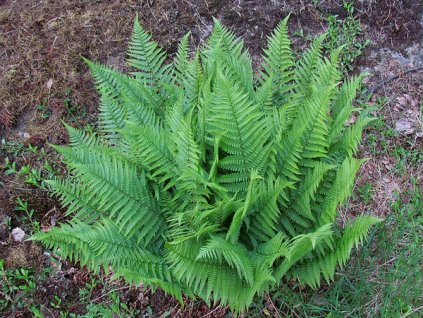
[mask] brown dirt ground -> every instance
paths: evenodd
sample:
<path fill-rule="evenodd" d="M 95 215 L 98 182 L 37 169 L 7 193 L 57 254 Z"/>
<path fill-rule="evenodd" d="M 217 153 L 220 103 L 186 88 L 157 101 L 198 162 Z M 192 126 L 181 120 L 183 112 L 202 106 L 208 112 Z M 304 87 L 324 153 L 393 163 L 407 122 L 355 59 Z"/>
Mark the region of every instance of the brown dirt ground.
<path fill-rule="evenodd" d="M 318 34 L 326 27 L 324 16 L 337 13 L 342 20 L 345 16 L 341 1 L 321 0 L 315 8 L 309 0 L 263 0 L 259 1 L 225 0 L 117 0 L 111 1 L 89 0 L 28 0 L 22 1 L 0 0 L 0 138 L 47 148 L 47 158 L 54 161 L 56 157 L 49 151 L 47 143 L 65 143 L 67 139 L 60 120 L 79 126 L 95 122 L 98 100 L 86 66 L 81 62 L 81 56 L 125 69 L 125 52 L 134 16 L 138 13 L 142 24 L 171 55 L 175 52 L 179 39 L 191 30 L 193 47 L 203 42 L 211 30 L 213 15 L 244 39 L 256 65 L 269 33 L 282 18 L 291 13 L 290 26 L 291 32 L 302 28 L 305 34 Z M 422 149 L 422 138 L 416 135 L 423 128 L 419 126 L 419 106 L 423 100 L 423 71 L 404 73 L 408 69 L 421 66 L 418 58 L 413 59 L 412 45 L 422 54 L 423 22 L 419 23 L 422 19 L 423 3 L 411 0 L 359 0 L 354 4 L 367 37 L 372 40 L 372 44 L 355 64 L 358 69 L 370 71 L 375 75 L 368 80 L 367 86 L 378 89 L 375 95 L 388 97 L 388 103 L 381 109 L 375 110 L 375 115 L 383 116 L 387 125 L 394 128 L 397 121 L 404 118 L 413 120 L 415 130 L 410 134 L 399 134 L 389 140 L 388 151 L 374 155 L 366 145 L 362 150 L 362 155 L 373 158 L 362 167 L 357 186 L 371 182 L 374 196 L 367 205 L 353 199 L 345 213 L 356 214 L 369 210 L 378 215 L 385 215 L 389 212 L 388 202 L 395 190 L 401 191 L 411 186 L 411 175 L 422 181 L 422 167 L 410 164 L 406 173 L 399 175 L 394 168 L 399 159 L 390 154 L 399 145 L 408 150 Z M 8 176 L 0 170 L 0 225 L 7 216 L 11 218 L 12 226 L 21 226 L 20 215 L 14 212 L 15 200 L 18 196 L 27 200 L 36 211 L 36 217 L 45 227 L 63 217 L 57 202 L 44 191 L 28 186 L 19 177 Z M 161 294 L 134 289 L 122 291 L 122 297 L 137 308 L 144 310 L 147 304 L 152 304 L 158 316 L 168 308 L 173 308 L 172 317 L 200 317 L 207 313 L 212 317 L 223 317 L 227 310 L 217 307 L 209 310 L 204 304 L 191 303 L 183 309 L 172 299 Z M 15 244 L 5 229 L 0 228 L 0 259 L 6 259 L 7 266 L 30 266 L 40 269 L 45 263 L 42 254 L 43 250 L 29 243 Z M 61 292 L 76 290 L 83 284 L 86 271 L 64 262 L 63 267 L 37 290 L 38 302 L 48 305 L 53 294 L 52 286 Z M 0 147 L 0 166 L 6 156 L 20 165 L 41 163 L 34 154 L 25 154 L 15 157 Z M 77 303 L 77 299 L 69 299 L 70 308 L 76 313 L 83 311 Z M 294 46 L 301 49 L 305 43 L 302 38 L 294 37 Z M 42 103 L 49 112 L 48 118 L 43 118 L 43 111 L 36 107 Z M 374 97 L 368 104 L 377 104 Z M 369 129 L 366 134 L 379 133 Z M 382 147 L 378 139 L 376 147 Z"/>

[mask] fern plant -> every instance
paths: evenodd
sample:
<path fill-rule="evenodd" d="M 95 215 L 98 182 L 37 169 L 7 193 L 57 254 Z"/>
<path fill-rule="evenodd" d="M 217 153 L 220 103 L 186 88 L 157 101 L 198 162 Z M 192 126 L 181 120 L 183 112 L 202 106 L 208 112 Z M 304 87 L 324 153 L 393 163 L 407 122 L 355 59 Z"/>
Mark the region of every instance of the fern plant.
<path fill-rule="evenodd" d="M 286 17 L 268 39 L 260 72 L 254 73 L 250 56 L 239 39 L 217 20 L 208 41 L 190 57 L 188 34 L 182 39 L 173 62 L 169 64 L 165 53 L 135 19 L 128 60 L 134 71 L 126 75 L 106 66 L 86 60 L 101 96 L 97 134 L 90 134 L 68 126 L 70 146 L 53 146 L 63 157 L 70 171 L 67 178 L 48 181 L 73 219 L 69 222 L 33 237 L 63 256 L 96 270 L 101 267 L 130 282 L 161 288 L 183 302 L 183 296 L 200 297 L 208 303 L 227 305 L 235 312 L 245 311 L 253 298 L 291 278 L 317 289 L 322 278 L 330 283 L 337 266 L 344 266 L 353 248 L 363 241 L 372 225 L 380 221 L 371 215 L 359 216 L 342 228 L 336 226 L 337 208 L 351 194 L 356 173 L 364 160 L 355 158 L 363 127 L 372 120 L 361 114 L 353 124 L 347 124 L 351 114 L 360 112 L 352 104 L 362 76 L 342 81 L 338 66 L 339 49 L 324 57 L 321 52 L 323 37 L 319 37 L 297 62 L 291 49 Z"/>

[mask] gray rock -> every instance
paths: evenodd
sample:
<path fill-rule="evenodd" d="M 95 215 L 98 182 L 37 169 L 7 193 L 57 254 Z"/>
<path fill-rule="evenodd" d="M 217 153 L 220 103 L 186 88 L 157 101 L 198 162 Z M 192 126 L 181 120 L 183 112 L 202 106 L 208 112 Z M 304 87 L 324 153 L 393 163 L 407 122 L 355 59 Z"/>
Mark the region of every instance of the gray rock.
<path fill-rule="evenodd" d="M 399 132 L 407 134 L 412 134 L 414 130 L 413 130 L 412 126 L 412 122 L 407 119 L 399 119 L 395 124 L 395 129 L 398 133 Z"/>
<path fill-rule="evenodd" d="M 18 242 L 22 242 L 25 236 L 25 233 L 21 228 L 17 227 L 18 228 L 14 228 L 11 233 L 14 240 Z"/>

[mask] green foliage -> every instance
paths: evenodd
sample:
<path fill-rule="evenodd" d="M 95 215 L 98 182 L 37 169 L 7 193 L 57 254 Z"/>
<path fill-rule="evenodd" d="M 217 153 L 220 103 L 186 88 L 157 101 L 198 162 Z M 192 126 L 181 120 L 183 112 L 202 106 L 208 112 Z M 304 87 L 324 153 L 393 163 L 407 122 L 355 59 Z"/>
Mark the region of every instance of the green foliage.
<path fill-rule="evenodd" d="M 103 299 L 102 303 L 95 303 L 89 302 L 86 306 L 86 313 L 82 315 L 69 314 L 70 318 L 74 317 L 85 318 L 98 318 L 96 317 L 112 318 L 139 317 L 140 315 L 139 311 L 128 307 L 124 302 L 122 302 L 117 292 L 112 291 L 105 295 L 107 295 L 106 299 Z M 144 314 L 143 317 L 147 317 Z"/>
<path fill-rule="evenodd" d="M 21 218 L 22 222 L 30 225 L 31 231 L 32 232 L 39 231 L 40 229 L 40 223 L 36 220 L 34 218 L 35 211 L 31 208 L 29 208 L 28 203 L 29 202 L 22 200 L 19 196 L 16 201 L 17 206 L 15 207 L 15 211 L 19 211 L 24 213 L 25 215 Z"/>
<path fill-rule="evenodd" d="M 287 32 L 287 19 L 283 19 L 271 36 L 263 57 L 263 70 L 257 77 L 253 74 L 250 57 L 240 41 L 217 20 L 208 42 L 189 59 L 189 37 L 183 38 L 173 64 L 164 64 L 166 55 L 136 21 L 129 50 L 129 63 L 136 70 L 128 75 L 87 60 L 101 97 L 98 134 L 83 132 L 68 126 L 70 147 L 55 146 L 70 169 L 67 179 L 50 181 L 50 185 L 74 217 L 69 223 L 33 237 L 62 255 L 98 271 L 101 266 L 108 272 L 110 264 L 116 276 L 122 276 L 128 281 L 161 288 L 181 301 L 183 294 L 230 307 L 235 312 L 243 311 L 250 305 L 254 297 L 281 283 L 284 277 L 291 277 L 314 288 L 319 286 L 321 275 L 330 282 L 338 264 L 344 266 L 353 247 L 361 243 L 372 225 L 380 220 L 371 216 L 359 216 L 343 229 L 336 227 L 337 208 L 351 193 L 356 173 L 363 161 L 353 157 L 361 138 L 361 131 L 370 120 L 361 114 L 355 124 L 348 124 L 349 115 L 360 112 L 351 105 L 361 76 L 342 83 L 337 67 L 339 50 L 335 50 L 328 58 L 321 55 L 323 37 L 318 39 L 296 63 Z"/>
<path fill-rule="evenodd" d="M 339 66 L 343 73 L 347 74 L 352 72 L 357 61 L 362 55 L 365 48 L 371 44 L 371 41 L 367 38 L 357 15 L 357 11 L 355 7 L 355 1 L 337 1 L 337 6 L 343 6 L 343 11 L 344 18 L 342 18 L 337 14 L 328 14 L 323 1 L 317 0 L 310 0 L 311 4 L 314 8 L 314 13 L 321 19 L 325 20 L 327 24 L 327 30 L 323 44 L 324 50 L 330 52 L 336 48 L 341 47 Z M 293 32 L 293 35 L 299 37 L 303 38 L 307 41 L 312 41 L 314 36 L 305 33 L 303 27 Z"/>
<path fill-rule="evenodd" d="M 7 141 L 6 139 L 2 139 L 2 146 L 0 146 L 0 150 L 4 150 L 7 155 L 11 155 L 14 157 L 26 157 L 25 155 L 31 156 L 36 165 L 32 162 L 29 164 L 21 164 L 19 169 L 19 165 L 16 161 L 10 162 L 9 157 L 5 157 L 4 162 L 0 166 L 0 172 L 3 172 L 7 175 L 16 175 L 22 178 L 25 183 L 34 187 L 43 188 L 45 187 L 44 179 L 52 178 L 54 175 L 54 170 L 51 164 L 46 159 L 46 153 L 44 148 L 39 149 L 38 147 L 30 145 L 26 148 L 21 144 L 15 142 Z M 23 160 L 17 160 L 21 162 Z"/>
<path fill-rule="evenodd" d="M 352 71 L 355 61 L 362 55 L 365 48 L 371 44 L 369 39 L 364 38 L 364 32 L 360 24 L 360 20 L 355 15 L 355 11 L 354 2 L 343 1 L 343 6 L 347 16 L 343 19 L 341 19 L 336 15 L 331 15 L 326 18 L 328 25 L 328 30 L 324 45 L 325 49 L 330 50 L 341 45 L 344 46 L 341 55 L 341 67 L 343 71 L 348 72 Z"/>
<path fill-rule="evenodd" d="M 52 278 L 56 283 L 58 279 L 62 279 L 64 284 L 69 285 L 72 278 L 64 278 L 62 271 L 47 266 L 41 269 L 20 268 L 7 268 L 4 263 L 4 260 L 0 259 L 0 317 L 33 317 L 44 318 L 52 316 L 67 318 L 114 317 L 138 317 L 139 311 L 124 303 L 121 299 L 117 291 L 122 289 L 126 289 L 125 286 L 116 289 L 116 282 L 110 284 L 108 280 L 101 280 L 96 276 L 90 274 L 90 281 L 83 287 L 79 289 L 79 297 L 75 298 L 64 297 L 51 292 L 61 288 L 51 283 Z M 76 307 L 80 308 L 82 305 L 85 309 L 85 313 L 81 315 L 74 312 Z M 44 288 L 48 288 L 46 295 L 42 292 Z M 60 262 L 56 262 L 56 267 L 60 267 Z M 100 295 L 93 293 L 96 289 Z"/>
<path fill-rule="evenodd" d="M 423 282 L 423 273 L 421 269 L 423 262 L 423 252 L 421 248 L 423 241 L 423 210 L 422 191 L 417 179 L 411 176 L 410 183 L 406 190 L 396 194 L 391 202 L 389 214 L 383 223 L 378 224 L 370 231 L 369 239 L 360 250 L 356 252 L 349 265 L 345 267 L 332 285 L 320 290 L 299 289 L 298 283 L 290 286 L 282 286 L 271 294 L 281 318 L 285 316 L 294 317 L 410 317 L 417 318 L 422 316 L 423 295 L 421 289 Z M 250 312 L 251 317 L 261 317 L 265 303 L 256 302 Z"/>
<path fill-rule="evenodd" d="M 35 290 L 36 286 L 34 274 L 32 270 L 24 268 L 12 269 L 6 269 L 4 266 L 4 260 L 0 259 L 0 313 L 4 312 L 7 310 L 19 310 L 26 306 L 28 302 L 27 297 L 31 292 Z"/>

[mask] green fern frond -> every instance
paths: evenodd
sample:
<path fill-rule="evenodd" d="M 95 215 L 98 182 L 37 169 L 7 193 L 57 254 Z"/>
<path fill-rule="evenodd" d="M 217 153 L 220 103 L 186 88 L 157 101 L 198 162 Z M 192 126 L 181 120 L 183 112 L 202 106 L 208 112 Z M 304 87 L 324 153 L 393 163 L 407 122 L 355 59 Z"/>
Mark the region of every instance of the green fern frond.
<path fill-rule="evenodd" d="M 166 58 L 166 52 L 159 48 L 157 44 L 151 40 L 151 35 L 146 32 L 141 26 L 137 17 L 134 22 L 134 27 L 128 51 L 128 57 L 129 55 L 128 63 L 138 70 L 132 73 L 144 84 L 150 86 L 155 84 L 156 85 L 162 80 L 166 80 L 168 66 L 164 66 L 164 62 Z"/>
<path fill-rule="evenodd" d="M 101 212 L 90 202 L 89 197 L 90 197 L 84 188 L 77 181 L 70 179 L 64 180 L 47 180 L 47 183 L 53 191 L 58 197 L 62 204 L 62 206 L 67 208 L 66 216 L 72 215 L 76 218 L 82 221 L 86 222 L 90 224 L 101 216 Z"/>
<path fill-rule="evenodd" d="M 98 128 L 104 139 L 111 145 L 120 145 L 121 137 L 119 131 L 125 124 L 125 121 L 127 117 L 126 110 L 119 104 L 117 100 L 111 98 L 105 94 L 103 94 L 100 101 L 99 116 L 99 121 Z"/>
<path fill-rule="evenodd" d="M 376 119 L 362 116 L 360 116 L 355 123 L 345 129 L 343 133 L 339 138 L 337 142 L 333 144 L 331 148 L 331 152 L 342 152 L 348 156 L 352 156 L 357 152 L 362 136 L 363 129 L 370 123 Z"/>
<path fill-rule="evenodd" d="M 303 258 L 316 248 L 316 246 L 326 239 L 330 237 L 333 233 L 331 224 L 327 224 L 319 228 L 314 232 L 299 235 L 291 240 L 290 244 L 288 248 L 289 258 L 285 258 L 283 261 L 275 270 L 274 276 L 276 280 L 280 280 L 285 274 Z"/>
<path fill-rule="evenodd" d="M 247 223 L 248 233 L 255 242 L 265 242 L 270 240 L 274 237 L 278 235 L 277 230 L 281 214 L 278 204 L 285 195 L 284 191 L 291 185 L 287 180 L 277 179 L 268 183 L 264 182 L 260 183 L 260 187 L 257 192 L 261 194 L 254 204 Z"/>
<path fill-rule="evenodd" d="M 136 125 L 130 123 L 121 130 L 122 134 L 126 140 L 128 152 L 126 154 L 130 161 L 136 164 L 140 163 L 147 168 L 150 174 L 154 177 L 158 179 L 160 183 L 164 182 L 178 175 L 179 171 L 176 162 L 169 149 L 168 142 L 169 136 L 161 127 L 146 125 Z"/>
<path fill-rule="evenodd" d="M 286 221 L 282 224 L 284 231 L 292 237 L 296 235 L 298 232 L 302 232 L 308 229 L 317 222 L 316 214 L 311 207 L 316 205 L 315 196 L 321 182 L 328 171 L 335 168 L 335 166 L 327 164 L 323 162 L 319 162 L 312 168 L 306 168 L 303 173 L 306 177 L 303 177 L 297 190 L 292 193 L 292 198 L 287 207 L 282 210 L 286 216 Z"/>
<path fill-rule="evenodd" d="M 47 232 L 40 232 L 33 235 L 30 239 L 40 241 L 48 248 L 52 249 L 57 253 L 65 257 L 71 261 L 78 261 L 83 265 L 87 265 L 91 268 L 98 270 L 97 259 L 90 249 L 87 243 L 79 239 L 79 236 L 92 230 L 92 226 L 86 223 L 82 222 L 75 218 L 72 223 L 60 225 L 60 227 L 54 228 Z"/>
<path fill-rule="evenodd" d="M 331 125 L 330 130 L 329 137 L 329 141 L 331 144 L 342 131 L 343 131 L 345 123 L 349 118 L 354 109 L 352 104 L 355 97 L 358 89 L 361 84 L 362 80 L 362 76 L 358 76 L 352 78 L 345 81 L 340 89 L 337 97 L 335 101 L 332 106 L 332 115 L 334 119 Z"/>
<path fill-rule="evenodd" d="M 218 178 L 218 182 L 224 184 L 232 192 L 237 192 L 246 190 L 249 176 L 252 169 L 262 170 L 264 161 L 268 152 L 263 151 L 268 133 L 265 121 L 261 119 L 260 113 L 257 107 L 240 91 L 235 83 L 229 81 L 223 73 L 219 73 L 214 95 L 213 99 L 215 102 L 211 110 L 210 119 L 211 129 L 210 133 L 221 135 L 220 147 L 227 155 L 219 160 L 219 167 L 228 171 L 229 173 Z"/>
<path fill-rule="evenodd" d="M 354 159 L 346 158 L 338 170 L 336 177 L 332 185 L 327 191 L 324 201 L 321 207 L 321 213 L 317 221 L 317 225 L 321 226 L 325 224 L 332 223 L 335 219 L 337 210 L 337 206 L 342 203 L 351 195 L 356 173 L 357 173 L 361 165 L 365 160 Z"/>
<path fill-rule="evenodd" d="M 175 277 L 183 282 L 188 288 L 208 302 L 212 299 L 216 302 L 218 298 L 221 305 L 229 304 L 230 308 L 236 312 L 244 311 L 248 305 L 252 300 L 254 296 L 266 282 L 273 281 L 271 274 L 263 268 L 255 273 L 254 284 L 252 287 L 238 277 L 236 270 L 227 265 L 225 266 L 215 259 L 203 259 L 195 260 L 200 250 L 200 242 L 195 241 L 191 241 L 180 245 L 170 247 L 167 257 L 171 264 Z"/>
<path fill-rule="evenodd" d="M 248 252 L 243 245 L 230 243 L 224 238 L 219 236 L 218 236 L 211 236 L 208 242 L 202 247 L 201 247 L 198 255 L 196 259 L 198 260 L 205 259 L 219 260 L 221 262 L 224 260 L 231 268 L 236 269 L 237 273 L 240 278 L 245 280 L 248 284 L 252 284 L 254 277 L 254 270 L 253 265 L 250 260 Z"/>
<path fill-rule="evenodd" d="M 291 255 L 288 238 L 280 232 L 270 239 L 259 245 L 255 248 L 254 253 L 259 259 L 270 266 L 272 266 L 277 259 L 283 257 L 289 260 L 291 259 Z"/>
<path fill-rule="evenodd" d="M 198 111 L 200 107 L 200 103 L 202 91 L 202 88 L 204 84 L 204 77 L 203 68 L 200 59 L 200 55 L 197 53 L 192 61 L 187 65 L 186 70 L 184 77 L 181 82 L 182 88 L 184 89 L 185 95 L 183 108 L 185 113 L 192 111 Z"/>
<path fill-rule="evenodd" d="M 106 95 L 110 99 L 115 99 L 118 103 L 122 103 L 128 114 L 128 119 L 141 123 L 154 124 L 158 123 L 163 114 L 160 103 L 159 102 L 151 91 L 136 80 L 109 67 L 100 64 L 94 63 L 86 59 L 84 60 L 89 67 L 95 82 L 98 90 L 102 95 Z"/>
<path fill-rule="evenodd" d="M 178 48 L 173 64 L 175 68 L 177 83 L 181 84 L 183 82 L 184 76 L 187 71 L 189 63 L 189 47 L 190 33 L 187 33 L 181 40 L 179 44 L 178 43 Z"/>
<path fill-rule="evenodd" d="M 322 55 L 322 47 L 325 36 L 321 35 L 316 38 L 312 44 L 310 48 L 305 51 L 302 56 L 298 63 L 296 74 L 296 80 L 299 85 L 298 86 L 302 93 L 307 94 L 310 89 L 310 83 L 314 76 L 316 70 L 318 66 L 321 61 Z"/>
<path fill-rule="evenodd" d="M 291 42 L 288 33 L 288 24 L 289 16 L 286 16 L 277 26 L 270 37 L 268 39 L 268 46 L 264 51 L 263 61 L 264 61 L 263 67 L 264 71 L 262 76 L 265 81 L 270 78 L 273 84 L 272 87 L 272 91 L 277 94 L 276 99 L 279 100 L 284 97 L 285 94 L 293 90 L 294 78 L 295 74 L 294 69 L 295 64 L 293 52 L 291 48 Z"/>
<path fill-rule="evenodd" d="M 84 146 L 93 146 L 98 145 L 98 142 L 95 133 L 91 134 L 86 132 L 82 130 L 77 129 L 65 123 L 64 124 L 69 136 L 69 146 L 73 147 Z"/>
<path fill-rule="evenodd" d="M 348 223 L 345 228 L 342 237 L 336 242 L 333 250 L 323 256 L 312 259 L 306 259 L 300 264 L 289 272 L 289 277 L 298 278 L 301 283 L 306 284 L 313 288 L 316 288 L 320 286 L 321 276 L 322 274 L 327 283 L 334 280 L 334 275 L 337 265 L 343 267 L 349 257 L 354 246 L 357 248 L 359 244 L 363 242 L 372 226 L 380 222 L 382 220 L 368 215 L 358 216 L 353 222 Z"/>
<path fill-rule="evenodd" d="M 233 33 L 224 26 L 218 20 L 214 19 L 214 27 L 204 50 L 203 53 L 206 69 L 211 77 L 216 67 L 224 69 L 228 78 L 239 85 L 239 88 L 252 97 L 254 93 L 253 83 L 254 84 L 251 58 L 247 51 L 245 51 L 243 41 L 237 38 L 234 33 Z"/>
<path fill-rule="evenodd" d="M 76 177 L 90 195 L 90 202 L 100 210 L 104 212 L 119 225 L 120 229 L 125 231 L 125 234 L 130 237 L 136 235 L 140 243 L 147 244 L 155 237 L 159 236 L 163 231 L 164 220 L 157 208 L 157 204 L 148 189 L 145 178 L 138 174 L 134 168 L 126 162 L 110 156 L 106 155 L 101 156 L 93 152 L 88 155 L 92 158 L 91 163 L 86 164 L 76 163 L 71 163 L 70 166 Z"/>

